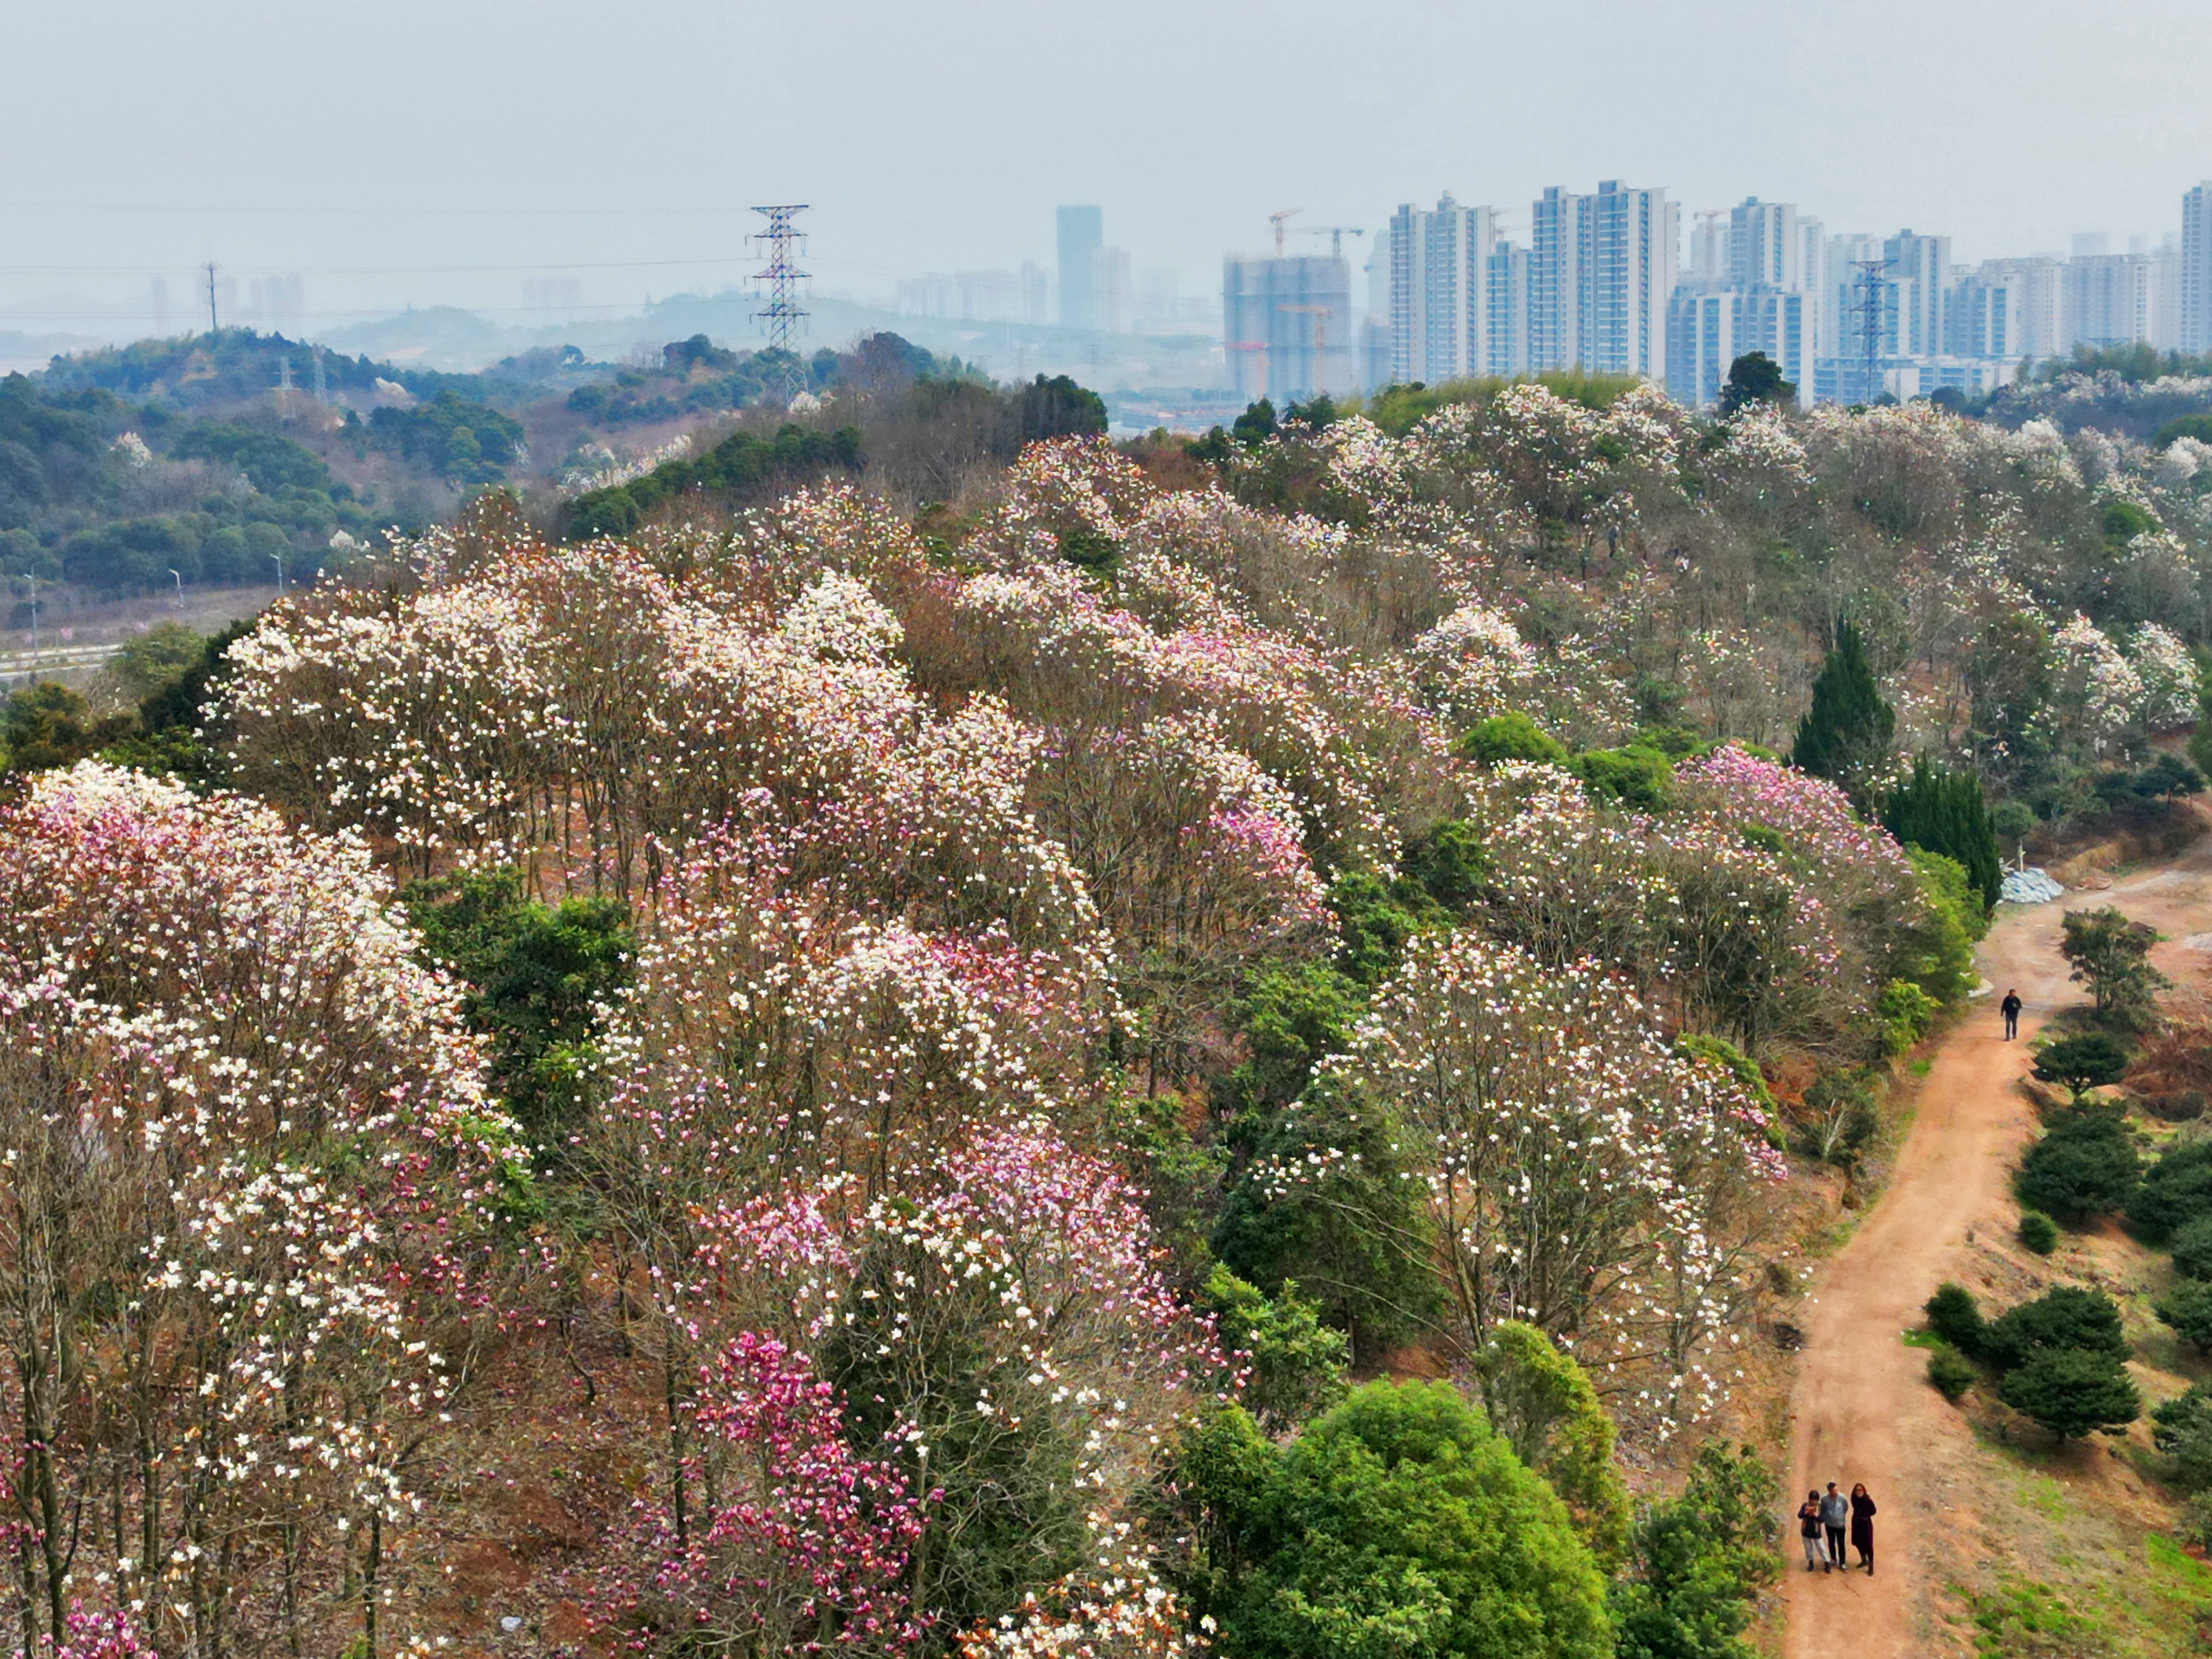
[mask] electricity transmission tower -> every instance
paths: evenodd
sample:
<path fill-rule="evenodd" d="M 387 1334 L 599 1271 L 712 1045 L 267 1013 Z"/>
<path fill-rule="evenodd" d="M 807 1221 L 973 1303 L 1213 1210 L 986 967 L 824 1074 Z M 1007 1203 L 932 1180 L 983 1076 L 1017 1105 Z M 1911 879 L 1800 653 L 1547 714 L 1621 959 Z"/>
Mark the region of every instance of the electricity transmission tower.
<path fill-rule="evenodd" d="M 207 293 L 210 319 L 210 334 L 219 331 L 216 305 L 216 264 L 210 260 L 205 266 L 207 276 Z"/>
<path fill-rule="evenodd" d="M 1884 330 L 1884 307 L 1886 261 L 1876 259 L 1855 262 L 1860 273 L 1858 280 L 1862 357 L 1859 401 L 1870 405 L 1877 401 L 1881 338 Z"/>
<path fill-rule="evenodd" d="M 795 216 L 809 204 L 799 204 L 754 207 L 768 221 L 765 229 L 749 239 L 765 251 L 766 267 L 755 274 L 755 281 L 767 283 L 766 304 L 751 315 L 763 325 L 770 347 L 790 355 L 784 369 L 786 399 L 794 398 L 806 389 L 806 377 L 792 343 L 808 313 L 798 305 L 799 285 L 807 276 L 794 263 L 802 240 L 794 225 Z"/>

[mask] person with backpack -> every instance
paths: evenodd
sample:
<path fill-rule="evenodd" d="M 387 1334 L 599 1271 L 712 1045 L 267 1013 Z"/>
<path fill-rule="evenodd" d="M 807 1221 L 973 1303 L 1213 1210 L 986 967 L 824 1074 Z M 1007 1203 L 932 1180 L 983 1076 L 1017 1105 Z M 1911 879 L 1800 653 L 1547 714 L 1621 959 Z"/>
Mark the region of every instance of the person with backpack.
<path fill-rule="evenodd" d="M 1807 1571 L 1811 1571 L 1825 1559 L 1820 1514 L 1820 1493 L 1815 1489 L 1808 1492 L 1805 1501 L 1796 1512 Z"/>
<path fill-rule="evenodd" d="M 2016 989 L 2009 989 L 2000 1005 L 2003 1019 L 2004 1040 L 2009 1042 L 2017 1037 L 2019 1018 L 2024 1005 Z"/>
<path fill-rule="evenodd" d="M 1850 1501 L 1839 1491 L 1838 1484 L 1831 1480 L 1820 1504 L 1820 1514 L 1826 1540 L 1826 1560 L 1824 1571 L 1846 1566 L 1845 1534 L 1852 1512 Z"/>

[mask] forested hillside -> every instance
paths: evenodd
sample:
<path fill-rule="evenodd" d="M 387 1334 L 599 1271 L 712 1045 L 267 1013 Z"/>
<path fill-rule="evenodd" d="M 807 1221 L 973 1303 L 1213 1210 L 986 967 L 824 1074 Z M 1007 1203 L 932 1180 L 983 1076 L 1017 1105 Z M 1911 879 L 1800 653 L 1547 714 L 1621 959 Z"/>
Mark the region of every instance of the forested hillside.
<path fill-rule="evenodd" d="M 910 374 L 873 405 L 857 471 L 832 452 L 728 482 L 701 457 L 561 540 L 502 494 L 281 601 L 149 695 L 136 732 L 56 734 L 56 708 L 10 708 L 15 793 L 0 816 L 0 1194 L 21 1638 L 113 1654 L 502 1653 L 1463 1655 L 1740 1659 L 1772 1554 L 1773 1472 L 1744 1449 L 1746 1370 L 1797 1272 L 1792 1214 L 1879 1142 L 1895 1061 L 1969 988 L 2002 844 L 2161 806 L 2203 781 L 2159 744 L 2194 724 L 2212 522 L 2212 444 L 1972 422 L 1926 406 L 1695 418 L 1646 388 L 1477 385 L 1259 417 L 1201 443 L 1038 434 L 1092 418 L 1072 386 L 1003 391 Z"/>

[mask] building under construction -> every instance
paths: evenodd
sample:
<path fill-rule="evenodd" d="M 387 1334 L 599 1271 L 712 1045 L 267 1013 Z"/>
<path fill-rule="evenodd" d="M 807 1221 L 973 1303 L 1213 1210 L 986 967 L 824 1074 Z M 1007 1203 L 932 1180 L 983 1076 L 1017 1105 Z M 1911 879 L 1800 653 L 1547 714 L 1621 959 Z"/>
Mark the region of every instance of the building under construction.
<path fill-rule="evenodd" d="M 1358 320 L 1352 306 L 1349 263 L 1340 254 L 1289 256 L 1279 252 L 1273 256 L 1224 259 L 1224 341 L 1236 394 L 1248 402 L 1265 395 L 1279 408 L 1291 400 L 1305 400 L 1324 392 L 1343 397 L 1358 390 L 1357 339 Z"/>

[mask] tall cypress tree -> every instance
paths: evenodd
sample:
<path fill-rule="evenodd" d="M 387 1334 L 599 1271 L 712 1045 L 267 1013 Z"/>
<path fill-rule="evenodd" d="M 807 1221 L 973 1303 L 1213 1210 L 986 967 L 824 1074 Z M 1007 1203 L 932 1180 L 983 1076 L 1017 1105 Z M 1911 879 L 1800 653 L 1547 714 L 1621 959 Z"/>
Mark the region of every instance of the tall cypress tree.
<path fill-rule="evenodd" d="M 1911 777 L 1888 799 L 1883 815 L 1884 826 L 1900 842 L 1952 858 L 1965 869 L 1969 881 L 1981 897 L 1985 915 L 1993 909 L 2001 894 L 2002 875 L 1998 844 L 1979 778 L 1970 772 L 1952 772 L 1923 755 L 1916 759 Z"/>
<path fill-rule="evenodd" d="M 1791 757 L 1792 763 L 1803 771 L 1831 780 L 1846 791 L 1863 813 L 1869 812 L 1869 783 L 1888 757 L 1895 727 L 1895 710 L 1882 698 L 1865 658 L 1860 633 L 1849 621 L 1838 621 L 1834 644 L 1814 684 L 1811 706 L 1799 725 Z"/>

